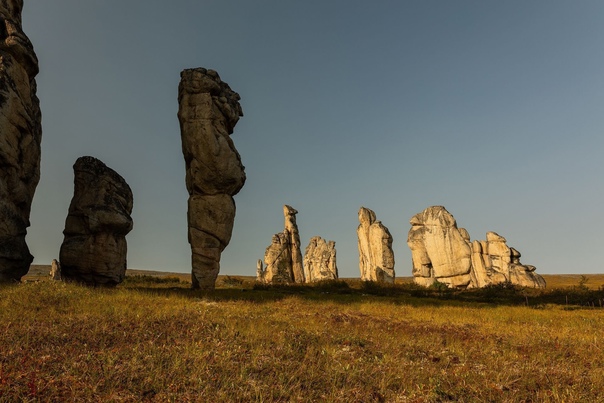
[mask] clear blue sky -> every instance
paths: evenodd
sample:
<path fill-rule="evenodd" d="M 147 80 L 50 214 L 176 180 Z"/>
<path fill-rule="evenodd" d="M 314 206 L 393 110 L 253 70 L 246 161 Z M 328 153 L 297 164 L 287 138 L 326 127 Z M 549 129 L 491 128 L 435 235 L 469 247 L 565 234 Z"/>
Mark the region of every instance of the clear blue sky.
<path fill-rule="evenodd" d="M 27 239 L 36 264 L 47 264 L 58 256 L 67 211 L 73 192 L 73 164 L 79 156 L 93 155 L 124 176 L 134 192 L 134 230 L 127 236 L 129 268 L 190 272 L 190 250 L 187 239 L 185 174 L 177 115 L 177 88 L 181 69 L 196 67 L 214 68 L 242 98 L 243 116 L 232 135 L 245 166 L 249 181 L 236 197 L 237 215 L 231 243 L 223 254 L 221 274 L 255 274 L 256 259 L 262 258 L 273 234 L 283 230 L 282 204 L 295 206 L 303 247 L 315 234 L 336 241 L 340 276 L 358 277 L 357 212 L 361 205 L 372 209 L 393 234 L 397 276 L 411 276 L 411 256 L 406 243 L 410 217 L 431 205 L 444 205 L 474 239 L 484 239 L 486 231 L 496 231 L 523 254 L 522 263 L 536 265 L 539 273 L 603 273 L 601 253 L 604 243 L 604 2 L 597 0 L 354 1 L 106 0 L 25 0 L 23 24 L 40 60 L 38 91 L 43 116 L 42 177 L 35 196 Z"/>

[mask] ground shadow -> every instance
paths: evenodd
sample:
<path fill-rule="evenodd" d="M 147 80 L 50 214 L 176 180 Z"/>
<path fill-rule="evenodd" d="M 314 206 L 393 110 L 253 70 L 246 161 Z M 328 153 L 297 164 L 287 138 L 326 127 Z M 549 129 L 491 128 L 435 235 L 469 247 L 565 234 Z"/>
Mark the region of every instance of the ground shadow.
<path fill-rule="evenodd" d="M 368 282 L 359 282 L 352 286 L 342 280 L 308 285 L 280 285 L 240 284 L 236 284 L 210 291 L 193 290 L 183 283 L 172 286 L 144 285 L 129 284 L 125 288 L 140 292 L 166 297 L 176 297 L 207 300 L 216 302 L 227 301 L 244 301 L 252 303 L 269 303 L 295 297 L 310 301 L 323 302 L 328 301 L 348 305 L 371 301 L 383 301 L 395 304 L 415 306 L 469 306 L 488 309 L 500 306 L 526 306 L 540 310 L 550 305 L 558 305 L 570 309 L 602 309 L 604 302 L 604 289 L 592 290 L 579 286 L 547 290 L 538 290 L 516 287 L 509 284 L 505 284 L 472 290 L 455 290 L 442 287 L 426 288 L 412 284 L 384 285 Z"/>

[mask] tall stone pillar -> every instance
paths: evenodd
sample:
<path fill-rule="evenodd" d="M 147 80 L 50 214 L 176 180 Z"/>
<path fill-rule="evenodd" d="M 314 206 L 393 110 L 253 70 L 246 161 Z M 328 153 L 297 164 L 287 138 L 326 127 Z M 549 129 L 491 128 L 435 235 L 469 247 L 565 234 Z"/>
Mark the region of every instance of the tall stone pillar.
<path fill-rule="evenodd" d="M 217 276 L 219 272 L 221 254 L 230 241 L 235 215 L 235 203 L 233 197 L 243 187 L 246 178 L 241 159 L 230 137 L 237 122 L 243 114 L 239 102 L 240 96 L 221 80 L 217 72 L 203 68 L 182 70 L 178 97 L 179 105 L 178 118 L 180 123 L 182 147 L 186 165 L 186 185 L 189 193 L 188 210 L 188 237 L 192 250 L 192 287 L 208 290 L 214 289 Z"/>
<path fill-rule="evenodd" d="M 29 220 L 31 205 L 40 174 L 41 116 L 39 101 L 36 95 L 36 83 L 34 79 L 38 72 L 38 61 L 31 43 L 23 31 L 21 23 L 22 0 L 1 0 L 0 5 L 0 223 L 0 282 L 19 281 L 28 271 L 33 258 L 25 241 L 26 231 L 30 224 Z"/>

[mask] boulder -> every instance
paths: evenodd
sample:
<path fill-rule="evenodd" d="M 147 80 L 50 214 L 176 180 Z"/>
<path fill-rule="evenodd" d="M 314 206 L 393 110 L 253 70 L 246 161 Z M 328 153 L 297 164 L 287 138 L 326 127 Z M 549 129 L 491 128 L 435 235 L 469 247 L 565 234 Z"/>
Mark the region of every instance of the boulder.
<path fill-rule="evenodd" d="M 63 279 L 98 286 L 113 286 L 124 280 L 127 264 L 127 245 L 125 237 L 133 228 L 133 222 L 131 216 L 133 201 L 132 191 L 124 179 L 116 172 L 96 158 L 86 156 L 78 159 L 74 166 L 74 193 L 66 220 L 63 241 L 60 251 L 61 272 Z"/>
<path fill-rule="evenodd" d="M 202 68 L 182 70 L 178 97 L 179 107 L 178 116 L 181 132 L 182 148 L 186 166 L 186 186 L 189 194 L 188 211 L 188 236 L 192 251 L 192 287 L 208 290 L 214 289 L 220 266 L 221 254 L 230 241 L 235 215 L 235 203 L 232 196 L 236 195 L 244 185 L 246 178 L 241 159 L 230 136 L 242 113 L 239 95 L 223 82 L 215 71 Z"/>
<path fill-rule="evenodd" d="M 21 22 L 22 0 L 5 0 L 0 2 L 0 221 L 2 225 L 0 229 L 0 282 L 10 282 L 19 281 L 28 271 L 33 258 L 25 241 L 26 231 L 30 224 L 29 219 L 32 200 L 40 177 L 41 138 L 42 134 L 39 100 L 36 95 L 36 84 L 35 77 L 38 72 L 38 61 L 32 45 L 23 31 Z"/>
<path fill-rule="evenodd" d="M 361 207 L 358 214 L 360 224 L 357 229 L 360 274 L 362 281 L 371 281 L 378 282 L 393 283 L 395 278 L 394 264 L 395 264 L 392 246 L 392 237 L 387 227 L 377 220 L 374 212 L 367 208 Z"/>
<path fill-rule="evenodd" d="M 309 283 L 324 280 L 338 280 L 338 271 L 336 261 L 335 241 L 327 241 L 319 236 L 316 236 L 311 238 L 305 251 L 304 258 L 305 282 Z"/>

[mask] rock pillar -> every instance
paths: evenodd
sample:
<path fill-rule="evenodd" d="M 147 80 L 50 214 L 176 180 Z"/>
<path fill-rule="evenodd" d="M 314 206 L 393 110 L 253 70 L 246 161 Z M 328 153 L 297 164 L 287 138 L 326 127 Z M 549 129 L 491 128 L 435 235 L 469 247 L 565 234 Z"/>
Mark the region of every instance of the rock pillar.
<path fill-rule="evenodd" d="M 125 237 L 133 228 L 133 222 L 131 216 L 133 205 L 133 197 L 131 189 L 121 176 L 98 159 L 87 156 L 78 159 L 74 166 L 74 193 L 66 220 L 63 241 L 60 251 L 61 276 L 64 280 L 79 282 L 95 286 L 113 286 L 123 281 L 127 266 L 127 245 Z"/>
<path fill-rule="evenodd" d="M 221 253 L 230 242 L 235 215 L 235 203 L 233 197 L 243 187 L 246 178 L 241 159 L 230 137 L 236 124 L 243 113 L 239 103 L 240 97 L 224 82 L 215 71 L 202 68 L 182 70 L 178 97 L 179 105 L 178 118 L 180 123 L 182 146 L 186 167 L 186 185 L 189 193 L 188 210 L 188 237 L 192 252 L 192 287 L 207 290 L 214 289 L 217 276 L 219 272 Z"/>
<path fill-rule="evenodd" d="M 33 259 L 25 240 L 26 231 L 30 224 L 29 219 L 32 200 L 40 177 L 41 113 L 37 96 L 35 76 L 38 72 L 38 61 L 32 45 L 23 31 L 21 22 L 22 0 L 2 0 L 0 4 L 0 223 L 0 282 L 20 281 L 21 277 L 26 274 Z"/>

